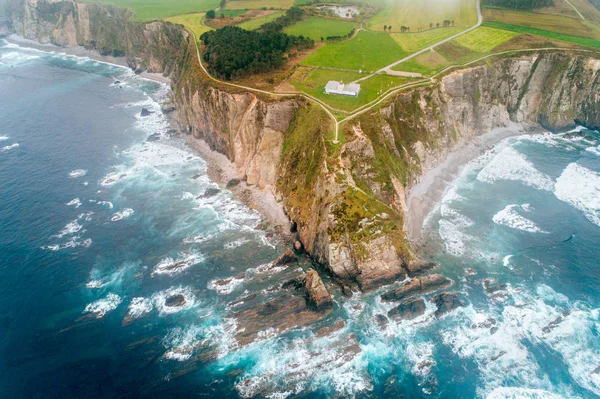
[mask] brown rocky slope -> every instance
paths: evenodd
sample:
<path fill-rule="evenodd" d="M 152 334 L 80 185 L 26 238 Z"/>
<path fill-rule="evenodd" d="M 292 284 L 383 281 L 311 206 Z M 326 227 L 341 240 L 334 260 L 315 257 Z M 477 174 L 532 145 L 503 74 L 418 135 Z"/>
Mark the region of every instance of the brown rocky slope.
<path fill-rule="evenodd" d="M 600 60 L 576 54 L 554 53 L 533 54 L 497 59 L 489 64 L 456 71 L 444 76 L 434 85 L 393 96 L 382 105 L 355 118 L 341 127 L 341 144 L 332 143 L 332 121 L 320 107 L 301 98 L 278 98 L 213 83 L 201 73 L 191 37 L 178 26 L 160 21 L 148 23 L 132 22 L 128 11 L 110 6 L 76 3 L 70 0 L 26 0 L 22 7 L 15 7 L 12 18 L 15 30 L 27 38 L 68 46 L 82 45 L 102 52 L 125 56 L 133 69 L 164 73 L 172 78 L 173 100 L 177 107 L 177 119 L 185 132 L 208 143 L 211 148 L 226 155 L 250 184 L 272 192 L 296 225 L 299 238 L 307 252 L 342 284 L 367 290 L 419 271 L 419 263 L 406 240 L 403 226 L 406 209 L 406 194 L 419 180 L 420 176 L 443 161 L 450 152 L 491 129 L 514 122 L 524 125 L 560 129 L 579 123 L 600 127 Z"/>

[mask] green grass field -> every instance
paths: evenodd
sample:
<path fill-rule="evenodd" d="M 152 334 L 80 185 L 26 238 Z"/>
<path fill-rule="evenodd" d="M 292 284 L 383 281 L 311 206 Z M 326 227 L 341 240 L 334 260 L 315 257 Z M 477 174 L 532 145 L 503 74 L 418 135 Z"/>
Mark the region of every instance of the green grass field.
<path fill-rule="evenodd" d="M 408 72 L 420 73 L 425 76 L 430 76 L 443 69 L 451 64 L 444 56 L 435 51 L 428 51 L 417 56 L 403 63 L 393 67 L 393 70 Z"/>
<path fill-rule="evenodd" d="M 567 35 L 585 37 L 600 40 L 600 29 L 579 19 L 560 15 L 536 13 L 492 8 L 484 8 L 483 13 L 485 22 L 494 22 L 512 25 L 516 25 L 560 33 Z"/>
<path fill-rule="evenodd" d="M 202 24 L 202 20 L 205 14 L 206 13 L 192 13 L 190 14 L 186 14 L 173 17 L 166 18 L 166 20 L 175 23 L 183 25 L 187 28 L 193 31 L 197 38 L 199 38 L 201 34 L 212 29 Z"/>
<path fill-rule="evenodd" d="M 225 8 L 228 9 L 260 9 L 264 8 L 285 9 L 290 8 L 293 4 L 295 0 L 229 0 Z"/>
<path fill-rule="evenodd" d="M 94 2 L 111 4 L 132 9 L 135 14 L 136 19 L 140 21 L 147 21 L 175 16 L 193 12 L 199 12 L 217 8 L 219 5 L 219 0 L 174 0 L 170 1 L 160 0 L 80 0 L 84 2 Z"/>
<path fill-rule="evenodd" d="M 278 11 L 259 18 L 252 19 L 244 22 L 236 26 L 238 26 L 247 30 L 252 30 L 257 29 L 264 24 L 273 20 L 283 15 L 285 13 L 282 11 Z"/>
<path fill-rule="evenodd" d="M 457 38 L 454 41 L 467 48 L 476 52 L 483 53 L 489 52 L 498 46 L 518 35 L 518 33 L 510 31 L 491 28 L 489 27 L 480 27 Z"/>
<path fill-rule="evenodd" d="M 464 27 L 449 27 L 447 28 L 442 28 L 429 30 L 417 33 L 395 33 L 391 34 L 392 37 L 406 52 L 411 53 L 427 47 L 440 41 L 446 38 L 454 35 L 465 29 Z"/>
<path fill-rule="evenodd" d="M 289 34 L 298 36 L 302 35 L 318 41 L 329 36 L 344 36 L 351 32 L 356 25 L 352 22 L 343 21 L 335 19 L 327 19 L 313 16 L 286 28 L 284 31 Z"/>
<path fill-rule="evenodd" d="M 400 85 L 409 81 L 409 79 L 395 77 L 384 75 L 376 75 L 364 81 L 360 81 L 361 87 L 361 91 L 357 97 L 344 96 L 340 95 L 329 95 L 324 93 L 324 88 L 328 81 L 333 80 L 341 81 L 348 83 L 358 79 L 363 75 L 357 73 L 325 70 L 316 68 L 311 71 L 309 67 L 300 67 L 289 80 L 297 89 L 305 92 L 321 100 L 335 108 L 346 111 L 351 111 L 374 100 L 390 88 Z"/>
<path fill-rule="evenodd" d="M 245 9 L 223 9 L 225 10 L 220 10 L 216 12 L 217 17 L 220 17 L 222 14 L 226 17 L 233 18 L 244 14 L 249 10 Z"/>
<path fill-rule="evenodd" d="M 401 26 L 407 26 L 411 28 L 411 32 L 417 32 L 418 28 L 429 29 L 430 22 L 434 24 L 439 23 L 441 27 L 444 20 L 455 20 L 455 26 L 472 26 L 477 22 L 476 5 L 476 0 L 396 0 L 392 1 L 390 0 L 383 3 L 381 11 L 374 16 L 369 22 L 369 29 L 382 31 L 384 26 L 392 26 L 392 32 L 400 32 Z"/>
<path fill-rule="evenodd" d="M 327 44 L 319 49 L 304 60 L 303 64 L 307 65 L 328 67 L 352 70 L 374 71 L 387 65 L 407 55 L 405 51 L 392 39 L 390 35 L 382 32 L 366 31 L 361 31 L 352 39 L 344 42 Z"/>
<path fill-rule="evenodd" d="M 563 34 L 555 32 L 533 28 L 494 22 L 484 22 L 484 26 L 520 33 L 524 33 L 541 36 L 570 43 L 576 44 L 582 46 L 600 49 L 600 41 L 588 38 L 581 37 Z"/>

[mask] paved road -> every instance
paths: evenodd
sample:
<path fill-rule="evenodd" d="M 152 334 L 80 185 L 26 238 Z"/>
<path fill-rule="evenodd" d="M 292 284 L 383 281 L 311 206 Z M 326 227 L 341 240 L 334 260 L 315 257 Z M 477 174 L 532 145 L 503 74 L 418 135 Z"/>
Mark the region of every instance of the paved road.
<path fill-rule="evenodd" d="M 483 17 L 482 17 L 480 0 L 477 0 L 476 7 L 477 12 L 478 16 L 478 20 L 477 24 L 468 29 L 434 44 L 410 55 L 391 64 L 379 70 L 356 81 L 357 82 L 368 79 L 370 77 L 376 74 L 384 73 L 391 74 L 390 72 L 394 66 L 395 66 L 411 59 L 421 54 L 431 50 L 436 47 L 440 45 L 450 41 L 460 36 L 472 31 L 477 28 L 481 25 L 483 21 Z"/>

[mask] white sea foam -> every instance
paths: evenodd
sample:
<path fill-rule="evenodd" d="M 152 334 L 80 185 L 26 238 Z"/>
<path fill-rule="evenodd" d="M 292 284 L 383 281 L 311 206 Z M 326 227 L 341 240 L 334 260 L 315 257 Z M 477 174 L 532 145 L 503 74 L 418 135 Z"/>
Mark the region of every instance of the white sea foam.
<path fill-rule="evenodd" d="M 252 368 L 239 378 L 235 386 L 240 395 L 245 398 L 268 395 L 273 393 L 290 391 L 295 394 L 322 389 L 335 392 L 335 397 L 355 397 L 359 392 L 368 390 L 372 388 L 371 380 L 366 369 L 366 361 L 359 350 L 357 354 L 352 350 L 353 340 L 348 337 L 346 333 L 342 332 L 331 336 L 307 340 L 301 338 L 290 341 L 277 341 L 273 340 L 263 341 L 255 344 L 255 354 L 259 359 Z"/>
<path fill-rule="evenodd" d="M 230 249 L 228 250 L 234 249 L 243 245 L 249 242 L 251 242 L 247 239 L 242 238 L 225 244 L 223 246 L 224 249 Z"/>
<path fill-rule="evenodd" d="M 74 206 L 75 208 L 79 208 L 82 204 L 79 198 L 74 198 L 74 199 L 70 201 L 65 205 L 70 206 Z"/>
<path fill-rule="evenodd" d="M 69 171 L 68 177 L 71 178 L 77 178 L 85 176 L 87 174 L 87 170 L 81 169 L 76 169 L 70 172 Z"/>
<path fill-rule="evenodd" d="M 456 256 L 465 256 L 473 254 L 471 242 L 472 242 L 476 239 L 464 231 L 473 225 L 473 221 L 452 208 L 447 203 L 442 203 L 440 207 L 442 219 L 439 222 L 439 233 L 444 242 L 445 247 L 448 252 Z"/>
<path fill-rule="evenodd" d="M 176 313 L 192 308 L 196 303 L 196 299 L 191 288 L 189 287 L 171 287 L 171 288 L 158 292 L 152 295 L 152 301 L 160 315 L 164 315 Z M 184 302 L 182 306 L 166 306 L 166 299 L 175 295 L 179 295 L 183 296 Z"/>
<path fill-rule="evenodd" d="M 0 54 L 0 58 L 4 64 L 11 65 L 16 65 L 25 63 L 40 58 L 40 56 L 32 55 L 33 54 L 28 54 L 22 51 L 12 51 L 2 54 Z"/>
<path fill-rule="evenodd" d="M 495 398 L 512 397 L 536 398 L 548 392 L 549 397 L 575 397 L 568 386 L 554 385 L 544 373 L 523 342 L 530 342 L 537 346 L 543 345 L 559 353 L 566 364 L 570 375 L 577 384 L 597 395 L 600 395 L 600 379 L 596 371 L 600 363 L 600 348 L 595 332 L 600 324 L 600 309 L 591 309 L 579 302 L 571 303 L 567 297 L 556 292 L 546 285 L 538 285 L 534 292 L 525 287 L 514 288 L 509 286 L 504 290 L 507 296 L 506 305 L 497 308 L 491 307 L 488 312 L 467 308 L 461 313 L 465 318 L 456 329 L 442 332 L 443 342 L 450 347 L 458 356 L 474 360 L 479 368 L 481 385 L 478 389 L 478 396 L 490 395 Z"/>
<path fill-rule="evenodd" d="M 503 258 L 503 264 L 506 268 L 507 267 L 510 265 L 510 259 L 511 259 L 513 255 L 508 255 Z"/>
<path fill-rule="evenodd" d="M 77 219 L 70 222 L 56 235 L 53 237 L 60 238 L 61 238 L 67 235 L 71 235 L 76 233 L 80 231 L 81 230 L 83 226 L 79 223 L 80 218 L 77 218 Z"/>
<path fill-rule="evenodd" d="M 84 239 L 82 241 L 80 236 L 77 235 L 72 237 L 66 242 L 62 244 L 57 244 L 42 246 L 41 249 L 56 251 L 65 249 L 69 248 L 82 247 L 87 248 L 91 246 L 93 242 L 90 238 Z"/>
<path fill-rule="evenodd" d="M 19 147 L 19 144 L 17 143 L 16 143 L 0 148 L 0 152 L 6 152 Z"/>
<path fill-rule="evenodd" d="M 169 332 L 163 339 L 163 345 L 168 349 L 163 356 L 166 359 L 180 361 L 184 361 L 189 359 L 197 348 L 201 345 L 200 338 L 202 332 L 202 328 L 198 326 L 189 326 L 191 327 L 184 328 L 178 327 L 171 330 Z"/>
<path fill-rule="evenodd" d="M 182 195 L 182 200 L 187 200 L 194 199 L 196 196 L 190 192 L 183 192 Z"/>
<path fill-rule="evenodd" d="M 132 318 L 138 318 L 143 316 L 149 313 L 153 310 L 153 306 L 152 299 L 148 298 L 140 297 L 136 297 L 131 300 L 129 305 L 128 316 Z"/>
<path fill-rule="evenodd" d="M 121 165 L 117 167 L 117 171 L 111 172 L 106 175 L 100 180 L 99 184 L 105 187 L 109 187 L 131 176 L 121 169 L 125 167 Z"/>
<path fill-rule="evenodd" d="M 528 186 L 538 189 L 552 191 L 553 189 L 553 183 L 550 178 L 536 169 L 525 157 L 512 147 L 507 147 L 498 154 L 481 170 L 477 176 L 477 180 L 484 182 L 491 183 L 502 180 L 518 181 Z"/>
<path fill-rule="evenodd" d="M 511 387 L 500 387 L 495 389 L 488 395 L 487 395 L 486 399 L 564 399 L 563 395 L 558 395 L 544 390 L 538 389 L 519 388 Z"/>
<path fill-rule="evenodd" d="M 219 294 L 224 295 L 232 293 L 236 288 L 244 282 L 244 278 L 236 278 L 230 277 L 232 278 L 213 280 L 209 282 L 207 288 L 215 291 Z"/>
<path fill-rule="evenodd" d="M 122 210 L 117 212 L 111 217 L 111 221 L 116 222 L 114 221 L 118 221 L 129 218 L 130 216 L 134 214 L 134 210 L 130 208 L 126 208 Z"/>
<path fill-rule="evenodd" d="M 113 209 L 113 205 L 112 202 L 108 201 L 103 201 L 89 200 L 90 203 L 95 203 L 102 206 L 106 205 L 109 209 Z"/>
<path fill-rule="evenodd" d="M 184 238 L 183 243 L 184 244 L 202 243 L 203 242 L 211 238 L 213 236 L 206 236 L 202 234 L 200 234 L 198 235 L 192 236 Z"/>
<path fill-rule="evenodd" d="M 596 147 L 590 147 L 586 148 L 586 151 L 591 153 L 597 156 L 600 156 L 600 146 Z"/>
<path fill-rule="evenodd" d="M 84 310 L 84 313 L 93 313 L 97 318 L 101 318 L 111 311 L 117 308 L 122 301 L 122 299 L 117 295 L 113 293 L 109 293 L 106 297 L 98 300 L 87 305 Z"/>
<path fill-rule="evenodd" d="M 450 347 L 455 354 L 462 358 L 471 358 L 479 368 L 481 385 L 478 389 L 478 396 L 483 397 L 490 392 L 499 387 L 515 381 L 521 386 L 540 389 L 550 385 L 546 377 L 540 377 L 541 372 L 539 367 L 509 323 L 497 325 L 498 331 L 492 332 L 489 325 L 479 328 L 472 328 L 472 326 L 485 325 L 487 320 L 491 319 L 490 315 L 475 310 L 470 307 L 460 314 L 465 318 L 456 329 L 442 331 L 443 342 Z"/>
<path fill-rule="evenodd" d="M 558 179 L 555 186 L 555 194 L 557 198 L 569 204 L 575 208 L 583 212 L 586 217 L 596 225 L 600 226 L 600 174 L 593 171 L 576 163 L 572 163 L 567 166 Z"/>
<path fill-rule="evenodd" d="M 0 136 L 0 141 L 4 141 L 9 139 L 9 137 L 7 136 Z"/>
<path fill-rule="evenodd" d="M 204 260 L 204 258 L 201 254 L 190 252 L 186 253 L 181 253 L 177 259 L 174 259 L 170 257 L 165 258 L 155 266 L 154 270 L 151 275 L 158 274 L 167 274 L 165 275 L 175 274 L 183 271 L 194 265 L 198 264 Z"/>
<path fill-rule="evenodd" d="M 519 204 L 511 204 L 513 205 L 508 205 L 502 210 L 495 214 L 493 218 L 494 223 L 518 230 L 533 233 L 548 233 L 541 229 L 532 221 L 522 216 L 519 212 L 530 212 L 531 210 L 529 204 L 517 205 Z"/>
<path fill-rule="evenodd" d="M 86 288 L 91 289 L 96 289 L 104 287 L 107 284 L 101 279 L 94 279 L 96 280 L 92 280 L 87 283 L 86 284 Z"/>

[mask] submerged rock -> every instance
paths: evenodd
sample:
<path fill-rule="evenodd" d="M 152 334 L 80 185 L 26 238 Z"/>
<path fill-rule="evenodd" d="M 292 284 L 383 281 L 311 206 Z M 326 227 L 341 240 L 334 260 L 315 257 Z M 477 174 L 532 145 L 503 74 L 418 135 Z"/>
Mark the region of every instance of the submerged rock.
<path fill-rule="evenodd" d="M 414 298 L 405 301 L 393 309 L 388 312 L 388 316 L 396 321 L 401 320 L 411 320 L 424 314 L 426 309 L 425 302 L 422 298 Z"/>
<path fill-rule="evenodd" d="M 284 253 L 284 254 L 279 257 L 274 263 L 273 261 L 272 267 L 276 267 L 283 266 L 298 262 L 298 258 L 294 255 L 293 251 L 292 251 L 288 249 Z"/>
<path fill-rule="evenodd" d="M 205 189 L 204 193 L 202 196 L 202 197 L 207 198 L 215 196 L 220 193 L 220 190 L 218 188 L 210 187 L 206 189 Z"/>
<path fill-rule="evenodd" d="M 439 274 L 435 274 L 424 277 L 412 279 L 407 283 L 393 290 L 389 291 L 381 296 L 384 301 L 400 301 L 413 296 L 424 294 L 448 287 L 452 284 L 452 281 L 445 277 Z"/>
<path fill-rule="evenodd" d="M 158 133 L 155 133 L 151 135 L 145 140 L 148 142 L 153 142 L 158 141 L 161 137 L 162 136 Z"/>
<path fill-rule="evenodd" d="M 170 307 L 179 307 L 184 305 L 186 301 L 184 295 L 181 294 L 178 294 L 167 297 L 165 301 L 165 306 Z"/>
<path fill-rule="evenodd" d="M 465 305 L 458 297 L 458 293 L 443 292 L 438 294 L 433 297 L 432 301 L 436 306 L 435 316 L 439 317 L 459 307 L 464 307 Z"/>
<path fill-rule="evenodd" d="M 322 311 L 314 311 L 303 297 L 296 295 L 284 295 L 273 299 L 266 303 L 237 312 L 233 316 L 237 326 L 235 338 L 240 345 L 246 345 L 263 336 L 267 330 L 274 334 L 280 334 L 291 329 L 301 327 L 307 325 L 324 318 L 331 312 L 331 307 L 327 308 Z"/>
<path fill-rule="evenodd" d="M 381 330 L 385 330 L 387 327 L 389 323 L 389 321 L 387 317 L 381 314 L 377 314 L 375 317 L 375 319 L 378 325 Z"/>

